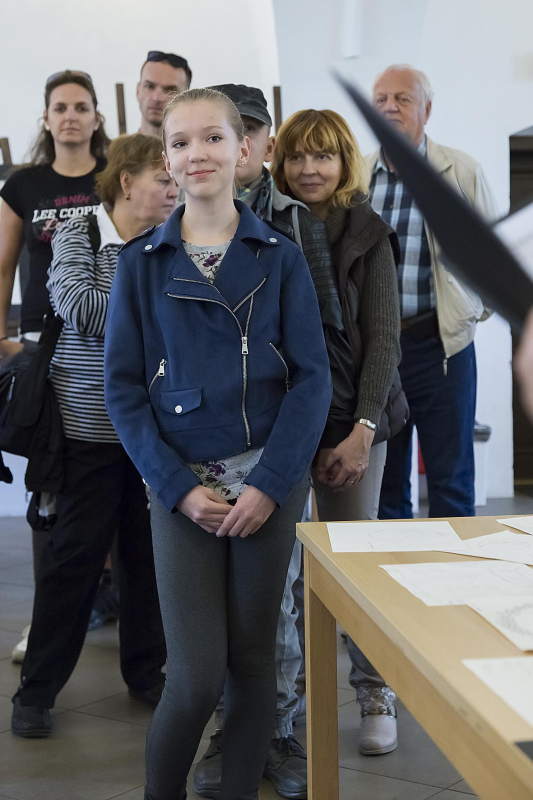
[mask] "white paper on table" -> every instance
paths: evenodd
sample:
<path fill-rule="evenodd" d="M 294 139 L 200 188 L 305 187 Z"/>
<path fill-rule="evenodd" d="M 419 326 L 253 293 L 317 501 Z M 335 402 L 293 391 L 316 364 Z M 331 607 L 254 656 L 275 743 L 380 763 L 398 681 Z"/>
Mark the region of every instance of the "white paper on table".
<path fill-rule="evenodd" d="M 483 598 L 470 602 L 469 606 L 484 618 L 520 649 L 524 651 L 533 651 L 533 596 L 518 596 L 516 597 Z"/>
<path fill-rule="evenodd" d="M 464 659 L 463 664 L 470 670 L 497 695 L 529 724 L 533 727 L 533 657 L 523 656 L 522 657 L 477 659 Z"/>
<path fill-rule="evenodd" d="M 455 550 L 467 552 L 466 546 L 448 522 L 434 521 L 425 522 L 411 521 L 405 522 L 385 521 L 387 522 L 339 523 L 327 523 L 332 552 L 390 552 Z"/>
<path fill-rule="evenodd" d="M 457 605 L 467 604 L 479 598 L 524 595 L 533 596 L 533 570 L 522 564 L 494 561 L 485 562 L 458 562 L 407 564 L 381 566 L 390 576 L 428 606 Z"/>
<path fill-rule="evenodd" d="M 496 520 L 500 523 L 517 529 L 529 534 L 533 535 L 533 516 L 524 516 L 520 517 L 501 519 Z"/>
<path fill-rule="evenodd" d="M 469 539 L 463 541 L 467 548 L 467 552 L 446 548 L 445 552 L 451 552 L 475 557 L 493 559 L 525 564 L 533 566 L 533 536 L 528 536 L 523 533 L 514 533 L 510 531 L 502 531 L 496 533 Z"/>

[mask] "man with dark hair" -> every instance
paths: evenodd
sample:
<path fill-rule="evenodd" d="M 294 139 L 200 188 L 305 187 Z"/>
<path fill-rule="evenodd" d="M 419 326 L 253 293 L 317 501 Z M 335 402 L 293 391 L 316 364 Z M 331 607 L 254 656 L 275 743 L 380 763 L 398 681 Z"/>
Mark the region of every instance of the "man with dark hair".
<path fill-rule="evenodd" d="M 142 117 L 139 132 L 148 135 L 158 135 L 165 106 L 174 94 L 184 91 L 190 87 L 192 76 L 191 70 L 185 58 L 171 53 L 165 53 L 161 51 L 150 51 L 142 67 L 140 80 L 137 86 L 136 94 Z"/>

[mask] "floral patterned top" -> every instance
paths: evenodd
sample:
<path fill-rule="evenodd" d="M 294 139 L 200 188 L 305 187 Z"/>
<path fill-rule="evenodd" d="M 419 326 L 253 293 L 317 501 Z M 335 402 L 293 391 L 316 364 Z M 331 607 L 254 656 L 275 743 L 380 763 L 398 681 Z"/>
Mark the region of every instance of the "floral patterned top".
<path fill-rule="evenodd" d="M 237 499 L 246 487 L 244 480 L 258 462 L 263 452 L 263 448 L 255 448 L 219 461 L 206 461 L 189 464 L 190 468 L 199 478 L 204 486 L 210 488 L 226 500 Z M 213 283 L 219 267 L 231 243 L 227 242 L 223 244 L 214 246 L 199 246 L 183 241 L 184 249 L 203 275 Z"/>
<path fill-rule="evenodd" d="M 194 245 L 182 240 L 184 248 L 187 253 L 195 265 L 206 278 L 213 282 L 219 267 L 231 243 L 231 240 L 220 245 L 212 246 L 204 246 Z"/>

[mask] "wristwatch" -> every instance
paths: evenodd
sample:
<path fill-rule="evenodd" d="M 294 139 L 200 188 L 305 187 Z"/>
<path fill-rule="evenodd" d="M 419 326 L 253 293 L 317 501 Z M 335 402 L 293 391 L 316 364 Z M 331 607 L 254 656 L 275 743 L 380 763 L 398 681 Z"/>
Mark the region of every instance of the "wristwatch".
<path fill-rule="evenodd" d="M 358 419 L 356 419 L 355 422 L 364 425 L 374 432 L 377 430 L 377 425 L 373 422 L 370 420 L 362 418 Z"/>

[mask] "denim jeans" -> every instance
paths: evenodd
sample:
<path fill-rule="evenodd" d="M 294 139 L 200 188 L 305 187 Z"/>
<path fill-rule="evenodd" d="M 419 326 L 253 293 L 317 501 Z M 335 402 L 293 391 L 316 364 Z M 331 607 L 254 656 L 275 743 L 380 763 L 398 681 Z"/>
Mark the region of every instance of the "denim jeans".
<path fill-rule="evenodd" d="M 399 518 L 413 518 L 410 480 L 413 425 L 416 425 L 427 477 L 430 517 L 475 516 L 473 437 L 477 382 L 474 343 L 448 359 L 446 366 L 441 340 L 434 338 L 415 343 L 405 331 L 401 335 L 402 355 L 400 374 L 412 416 L 403 431 L 389 442 L 380 500 L 379 519 Z"/>
<path fill-rule="evenodd" d="M 277 736 L 289 736 L 292 732 L 292 710 L 297 700 L 295 683 L 305 686 L 305 661 L 303 645 L 304 633 L 304 606 L 303 575 L 301 570 L 294 581 L 290 569 L 278 628 L 277 654 L 278 658 L 278 695 Z M 346 492 L 337 493 L 322 484 L 315 483 L 315 493 L 319 518 L 323 521 L 360 520 L 376 519 L 377 515 L 381 482 L 388 444 L 382 443 L 372 447 L 369 467 L 362 481 Z M 348 650 L 352 664 L 349 679 L 353 688 L 364 687 L 385 687 L 385 682 L 353 641 L 348 637 Z M 280 660 L 283 649 L 294 656 Z M 294 610 L 289 616 L 287 612 L 292 606 Z M 291 567 L 296 568 L 296 563 L 291 560 Z M 295 657 L 299 650 L 301 655 L 299 660 Z M 292 692 L 289 688 L 292 682 Z"/>

